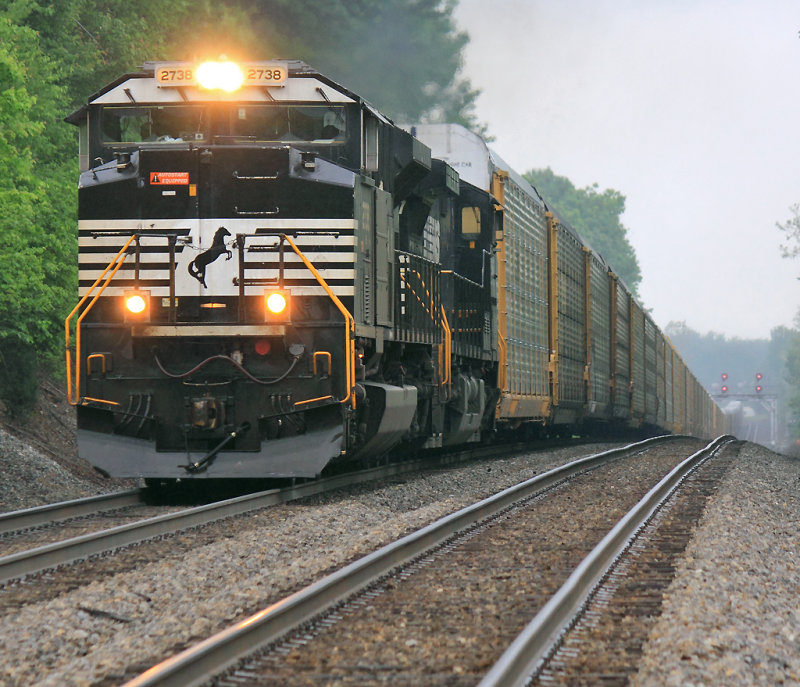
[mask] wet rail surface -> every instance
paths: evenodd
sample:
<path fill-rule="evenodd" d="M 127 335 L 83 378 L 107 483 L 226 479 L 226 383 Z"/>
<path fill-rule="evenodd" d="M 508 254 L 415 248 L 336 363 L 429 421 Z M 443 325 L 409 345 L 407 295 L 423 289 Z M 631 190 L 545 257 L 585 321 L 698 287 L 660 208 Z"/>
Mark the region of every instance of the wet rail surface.
<path fill-rule="evenodd" d="M 99 514 L 126 509 L 144 502 L 142 490 L 136 489 L 129 490 L 49 504 L 0 514 L 0 541 L 21 538 L 33 531 L 49 529 L 58 524 L 93 518 Z"/>
<path fill-rule="evenodd" d="M 686 478 L 680 490 L 669 499 L 642 531 L 595 590 L 568 632 L 563 636 L 549 656 L 538 668 L 530 685 L 626 685 L 637 670 L 648 633 L 660 615 L 663 597 L 673 579 L 678 562 L 703 514 L 708 499 L 716 493 L 722 479 L 740 450 L 741 443 L 732 443 Z"/>
<path fill-rule="evenodd" d="M 44 521 L 42 526 L 11 532 L 8 541 L 0 540 L 4 544 L 0 561 L 0 612 L 17 608 L 25 604 L 51 599 L 94 581 L 111 577 L 227 537 L 239 526 L 236 521 L 264 508 L 342 489 L 355 488 L 359 485 L 469 462 L 477 459 L 523 450 L 519 445 L 499 446 L 477 447 L 445 454 L 435 459 L 419 460 L 390 464 L 287 487 L 274 489 L 183 509 L 176 506 L 149 507 L 138 498 L 139 503 L 107 513 L 87 515 L 65 523 Z M 36 510 L 57 509 L 56 505 Z"/>
<path fill-rule="evenodd" d="M 439 547 L 373 583 L 366 590 L 300 626 L 299 630 L 271 645 L 212 683 L 221 685 L 316 684 L 334 681 L 338 684 L 438 684 L 457 685 L 475 684 L 536 612 L 559 587 L 573 569 L 632 505 L 673 467 L 703 443 L 676 441 L 647 449 L 647 455 L 620 459 L 531 497 L 488 522 L 471 527 Z"/>

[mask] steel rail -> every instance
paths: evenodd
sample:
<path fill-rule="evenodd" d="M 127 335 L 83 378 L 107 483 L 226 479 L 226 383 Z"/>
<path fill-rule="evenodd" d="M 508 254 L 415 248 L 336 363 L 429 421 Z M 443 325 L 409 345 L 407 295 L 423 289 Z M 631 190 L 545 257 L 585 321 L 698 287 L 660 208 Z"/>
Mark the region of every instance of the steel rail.
<path fill-rule="evenodd" d="M 143 498 L 141 489 L 132 489 L 123 491 L 54 503 L 0 514 L 0 535 L 41 526 L 47 524 L 138 504 L 142 502 Z"/>
<path fill-rule="evenodd" d="M 360 483 L 364 483 L 429 468 L 488 457 L 500 453 L 511 453 L 527 450 L 523 443 L 510 445 L 478 446 L 437 457 L 389 464 L 355 472 L 350 472 L 289 487 L 272 489 L 191 508 L 126 524 L 9 555 L 0 558 L 0 584 L 48 569 L 71 563 L 98 554 L 178 531 L 207 524 L 222 519 Z"/>
<path fill-rule="evenodd" d="M 123 687 L 192 687 L 206 683 L 214 675 L 218 674 L 258 648 L 272 642 L 316 616 L 326 609 L 352 595 L 398 566 L 408 562 L 446 541 L 455 534 L 501 511 L 512 504 L 554 485 L 571 476 L 662 441 L 666 437 L 657 437 L 583 458 L 546 472 L 445 517 L 366 556 L 276 603 L 151 668 L 127 683 Z"/>
<path fill-rule="evenodd" d="M 480 682 L 478 687 L 518 687 L 526 684 L 530 677 L 555 646 L 571 622 L 583 607 L 592 591 L 636 535 L 670 496 L 674 493 L 687 476 L 724 446 L 735 439 L 724 434 L 680 463 L 644 496 L 612 529 L 578 566 L 562 586 L 513 642 Z"/>

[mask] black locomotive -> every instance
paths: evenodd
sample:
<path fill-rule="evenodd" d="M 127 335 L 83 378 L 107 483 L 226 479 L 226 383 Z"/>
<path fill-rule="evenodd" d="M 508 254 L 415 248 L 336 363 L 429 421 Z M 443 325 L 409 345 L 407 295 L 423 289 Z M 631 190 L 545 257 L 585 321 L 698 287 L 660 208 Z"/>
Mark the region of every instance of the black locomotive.
<path fill-rule="evenodd" d="M 397 126 L 359 97 L 302 62 L 244 63 L 153 63 L 106 86 L 66 120 L 80 128 L 79 245 L 79 303 L 66 321 L 69 400 L 77 406 L 79 452 L 105 474 L 151 480 L 317 476 L 333 461 L 376 458 L 403 442 L 414 448 L 433 448 L 476 441 L 522 428 L 528 435 L 565 428 L 576 433 L 623 426 L 711 435 L 724 430 L 724 417 L 609 266 L 548 208 L 537 192 L 471 133 L 456 125 Z"/>

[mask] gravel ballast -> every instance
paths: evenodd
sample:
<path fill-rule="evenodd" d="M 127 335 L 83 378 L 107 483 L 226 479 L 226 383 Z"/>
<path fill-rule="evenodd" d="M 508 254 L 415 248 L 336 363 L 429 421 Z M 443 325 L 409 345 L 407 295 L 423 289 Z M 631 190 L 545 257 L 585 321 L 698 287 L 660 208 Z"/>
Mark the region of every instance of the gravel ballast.
<path fill-rule="evenodd" d="M 326 496 L 263 511 L 242 527 L 232 525 L 229 537 L 110 578 L 94 582 L 49 601 L 32 604 L 4 616 L 0 629 L 0 686 L 119 684 L 124 666 L 148 667 L 150 660 L 161 657 L 263 607 L 288 590 L 313 581 L 330 569 L 488 494 L 592 450 L 586 447 L 552 451 L 438 472 L 375 489 L 362 488 L 347 496 Z M 650 634 L 635 685 L 800 684 L 800 625 L 798 556 L 800 509 L 800 463 L 751 444 L 745 445 L 716 496 L 712 499 L 664 600 L 664 614 Z"/>
<path fill-rule="evenodd" d="M 0 684 L 58 686 L 120 683 L 127 665 L 142 670 L 173 652 L 263 608 L 301 585 L 309 584 L 327 572 L 481 498 L 568 461 L 606 449 L 611 445 L 594 445 L 538 452 L 400 479 L 381 487 L 363 486 L 265 510 L 242 519 L 231 519 L 229 536 L 189 551 L 176 546 L 173 554 L 138 569 L 93 582 L 48 601 L 25 605 L 18 612 L 8 614 L 0 627 Z"/>
<path fill-rule="evenodd" d="M 664 596 L 661 617 L 650 633 L 638 675 L 630 683 L 636 687 L 656 685 L 687 687 L 698 685 L 800 685 L 800 473 L 800 461 L 773 453 L 755 444 L 746 444 L 707 509 L 677 568 L 676 577 Z"/>
<path fill-rule="evenodd" d="M 0 428 L 0 499 L 0 512 L 7 512 L 112 491 L 118 488 L 110 479 L 106 488 L 84 478 L 80 477 L 34 448 Z"/>

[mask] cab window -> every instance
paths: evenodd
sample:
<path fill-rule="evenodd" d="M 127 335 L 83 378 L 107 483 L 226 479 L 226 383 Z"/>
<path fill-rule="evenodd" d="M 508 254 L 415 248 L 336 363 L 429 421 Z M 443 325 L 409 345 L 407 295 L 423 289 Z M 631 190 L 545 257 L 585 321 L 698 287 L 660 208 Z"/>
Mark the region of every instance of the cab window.
<path fill-rule="evenodd" d="M 272 141 L 291 142 L 298 141 L 318 143 L 341 144 L 346 140 L 346 120 L 344 108 L 333 106 L 300 106 L 257 105 L 233 107 L 230 113 L 230 135 L 257 141 Z"/>
<path fill-rule="evenodd" d="M 148 142 L 170 143 L 175 142 L 206 141 L 207 118 L 204 107 L 190 106 L 115 107 L 109 106 L 103 109 L 102 122 L 103 143 L 114 144 L 124 144 Z"/>
<path fill-rule="evenodd" d="M 478 235 L 481 231 L 481 216 L 479 207 L 470 206 L 462 207 L 461 218 L 461 233 L 468 235 Z"/>

